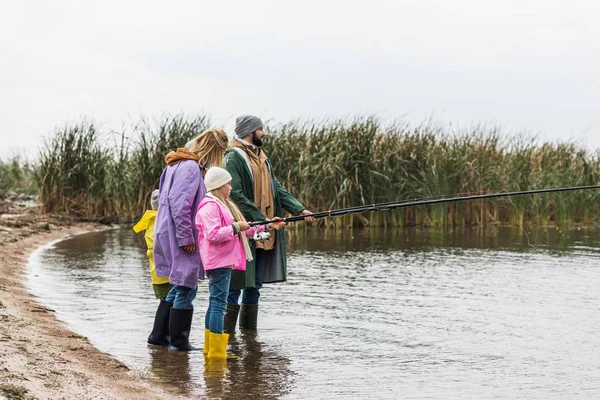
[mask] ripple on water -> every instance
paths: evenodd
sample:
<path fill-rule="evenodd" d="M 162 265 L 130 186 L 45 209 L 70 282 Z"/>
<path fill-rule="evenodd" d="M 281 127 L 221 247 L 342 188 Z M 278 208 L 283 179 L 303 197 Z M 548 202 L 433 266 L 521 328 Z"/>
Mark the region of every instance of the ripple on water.
<path fill-rule="evenodd" d="M 145 345 L 157 302 L 152 295 L 143 243 L 128 228 L 81 235 L 36 251 L 30 261 L 30 283 L 34 291 L 74 330 L 90 339 L 98 348 L 111 353 L 157 385 L 177 394 L 215 398 L 239 398 L 242 392 L 247 399 L 292 398 L 598 398 L 600 394 L 600 347 L 597 342 L 600 269 L 600 244 L 590 231 L 557 235 L 551 231 L 531 232 L 529 239 L 537 248 L 530 248 L 520 232 L 498 229 L 485 233 L 469 231 L 440 234 L 426 231 L 396 232 L 355 232 L 354 236 L 317 232 L 289 237 L 288 282 L 264 287 L 257 334 L 238 333 L 231 338 L 232 349 L 242 357 L 225 368 L 206 364 L 201 353 L 176 353 Z M 193 321 L 192 342 L 201 347 L 207 295 L 206 282 L 201 282 Z"/>

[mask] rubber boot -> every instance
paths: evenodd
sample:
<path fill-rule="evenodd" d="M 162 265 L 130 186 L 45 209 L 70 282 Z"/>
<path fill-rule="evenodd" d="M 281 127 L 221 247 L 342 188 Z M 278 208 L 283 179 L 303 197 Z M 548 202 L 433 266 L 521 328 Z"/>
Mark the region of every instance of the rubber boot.
<path fill-rule="evenodd" d="M 199 350 L 190 344 L 189 339 L 193 313 L 193 308 L 185 309 L 180 309 L 172 308 L 170 314 L 169 327 L 171 338 L 169 346 L 169 350 L 175 350 L 186 351 Z"/>
<path fill-rule="evenodd" d="M 227 345 L 229 337 L 229 334 L 223 333 L 221 334 L 209 332 L 209 348 L 208 359 L 235 359 L 240 358 L 236 355 L 227 353 Z"/>
<path fill-rule="evenodd" d="M 169 345 L 170 340 L 169 327 L 169 320 L 172 303 L 167 302 L 162 298 L 157 309 L 154 322 L 153 329 L 147 340 L 149 344 L 161 346 L 165 346 Z"/>
<path fill-rule="evenodd" d="M 207 356 L 209 352 L 210 334 L 210 330 L 207 328 L 205 328 L 204 333 L 204 342 L 203 353 L 206 357 Z"/>
<path fill-rule="evenodd" d="M 238 316 L 240 309 L 240 304 L 229 304 L 228 302 L 226 312 L 224 318 L 224 333 L 230 334 L 234 334 L 237 323 Z"/>
<path fill-rule="evenodd" d="M 240 329 L 252 331 L 257 331 L 257 322 L 258 304 L 242 304 L 240 311 L 240 319 L 239 323 L 240 325 Z"/>

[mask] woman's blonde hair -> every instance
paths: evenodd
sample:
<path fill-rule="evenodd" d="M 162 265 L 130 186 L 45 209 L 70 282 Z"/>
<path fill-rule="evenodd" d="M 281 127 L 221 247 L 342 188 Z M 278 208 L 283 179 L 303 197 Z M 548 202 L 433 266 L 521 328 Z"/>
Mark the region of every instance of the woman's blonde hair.
<path fill-rule="evenodd" d="M 190 149 L 190 151 L 198 155 L 200 159 L 198 164 L 202 165 L 205 171 L 212 166 L 222 167 L 224 153 L 227 148 L 229 139 L 226 133 L 222 129 L 212 128 L 203 132 L 193 140 L 193 144 Z"/>

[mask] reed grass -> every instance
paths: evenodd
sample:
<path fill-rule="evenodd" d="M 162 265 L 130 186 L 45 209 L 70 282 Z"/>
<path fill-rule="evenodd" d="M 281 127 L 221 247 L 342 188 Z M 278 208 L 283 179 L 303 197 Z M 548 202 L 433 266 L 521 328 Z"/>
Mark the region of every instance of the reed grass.
<path fill-rule="evenodd" d="M 180 114 L 173 116 L 165 116 L 153 121 L 142 119 L 133 129 L 133 141 L 130 156 L 125 166 L 131 175 L 131 182 L 126 195 L 130 199 L 129 210 L 130 216 L 141 215 L 145 209 L 149 207 L 151 191 L 158 189 L 160 176 L 165 166 L 165 155 L 170 151 L 182 147 L 189 141 L 197 136 L 209 127 L 210 123 L 209 117 L 204 115 L 190 115 Z"/>
<path fill-rule="evenodd" d="M 503 136 L 498 129 L 477 126 L 470 130 L 447 131 L 430 123 L 414 127 L 400 123 L 384 126 L 376 118 L 367 117 L 350 120 L 319 121 L 301 120 L 292 122 L 275 129 L 266 141 L 265 149 L 281 179 L 310 209 L 322 210 L 382 202 L 507 191 L 516 191 L 546 188 L 591 185 L 600 183 L 600 153 L 592 153 L 571 143 L 538 143 L 536 138 L 523 135 Z M 342 218 L 333 218 L 320 223 L 331 226 L 411 226 L 418 225 L 447 227 L 506 223 L 511 224 L 587 223 L 596 222 L 599 207 L 600 190 L 587 191 L 441 204 L 409 208 Z"/>
<path fill-rule="evenodd" d="M 128 131 L 101 133 L 94 122 L 84 121 L 58 129 L 42 148 L 38 162 L 37 175 L 43 212 L 60 212 L 72 214 L 79 217 L 109 221 L 133 220 L 149 208 L 151 191 L 158 188 L 160 175 L 165 166 L 164 156 L 170 151 L 181 147 L 208 127 L 209 119 L 205 116 L 192 116 L 180 114 L 173 116 L 165 116 L 152 121 L 143 119 Z"/>
<path fill-rule="evenodd" d="M 600 183 L 600 153 L 588 151 L 572 143 L 540 143 L 537 138 L 524 135 L 503 135 L 496 127 L 476 126 L 471 129 L 446 129 L 430 123 L 414 126 L 399 122 L 384 125 L 376 117 L 358 117 L 351 119 L 325 120 L 297 120 L 275 127 L 266 138 L 264 147 L 282 184 L 311 210 L 318 211 L 375 203 L 505 191 L 518 191 L 554 187 L 591 185 Z M 144 119 L 120 132 L 106 132 L 92 122 L 86 121 L 59 128 L 42 149 L 36 169 L 44 211 L 72 213 L 87 218 L 114 220 L 134 220 L 149 206 L 150 194 L 158 185 L 166 153 L 182 146 L 209 126 L 209 117 L 202 115 L 163 116 L 151 121 Z M 585 191 L 441 204 L 319 220 L 319 225 L 338 228 L 360 226 L 418 226 L 453 227 L 493 224 L 545 224 L 595 223 L 599 210 L 600 190 Z"/>
<path fill-rule="evenodd" d="M 6 193 L 13 192 L 34 195 L 38 193 L 38 186 L 35 177 L 35 167 L 31 162 L 24 158 L 19 156 L 14 156 L 4 161 L 0 159 L 0 189 Z"/>
<path fill-rule="evenodd" d="M 101 216 L 111 213 L 107 208 L 110 204 L 108 197 L 107 177 L 112 159 L 107 151 L 100 145 L 100 135 L 94 123 L 89 121 L 84 121 L 80 123 L 59 128 L 51 139 L 47 140 L 40 154 L 37 176 L 40 187 L 40 198 L 42 205 L 42 212 L 62 212 L 72 214 L 79 217 L 94 216 Z"/>

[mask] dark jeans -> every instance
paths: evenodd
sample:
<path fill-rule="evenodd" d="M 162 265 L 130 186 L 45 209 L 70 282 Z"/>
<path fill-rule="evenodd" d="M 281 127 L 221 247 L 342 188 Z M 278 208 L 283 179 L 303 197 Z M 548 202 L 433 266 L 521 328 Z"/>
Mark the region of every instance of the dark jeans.
<path fill-rule="evenodd" d="M 256 249 L 255 258 L 255 287 L 248 288 L 241 290 L 230 291 L 226 301 L 230 304 L 238 304 L 240 295 L 242 293 L 242 304 L 258 304 L 260 295 L 260 289 L 262 288 L 268 252 L 271 250 Z"/>
<path fill-rule="evenodd" d="M 223 333 L 224 317 L 226 310 L 226 302 L 231 278 L 232 268 L 216 268 L 218 269 L 207 270 L 206 272 L 209 282 L 209 304 L 205 319 L 205 328 L 209 329 L 210 332 L 219 334 Z"/>
<path fill-rule="evenodd" d="M 196 296 L 197 292 L 197 288 L 193 289 L 187 287 L 175 285 L 171 289 L 168 294 L 165 300 L 166 301 L 173 304 L 172 308 L 179 309 L 189 309 L 193 308 L 192 303 Z"/>

